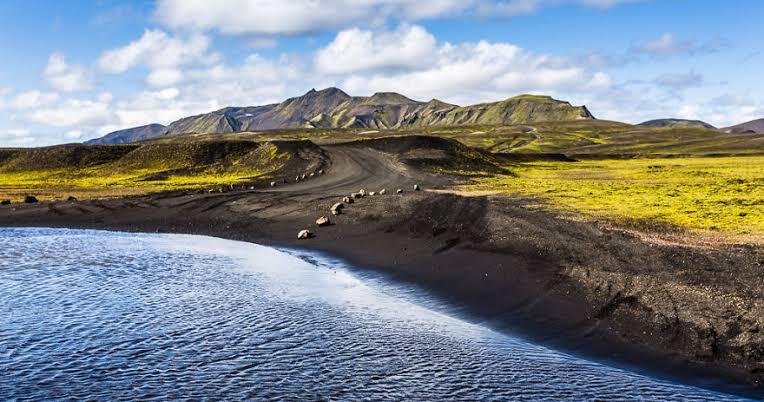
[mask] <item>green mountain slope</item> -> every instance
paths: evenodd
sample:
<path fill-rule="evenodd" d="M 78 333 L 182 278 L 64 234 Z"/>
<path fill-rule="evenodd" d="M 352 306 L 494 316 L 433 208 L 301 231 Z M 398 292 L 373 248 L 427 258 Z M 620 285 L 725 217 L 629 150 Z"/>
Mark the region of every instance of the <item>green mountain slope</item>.
<path fill-rule="evenodd" d="M 353 97 L 336 88 L 328 88 L 320 91 L 312 90 L 301 96 L 288 99 L 282 103 L 250 107 L 230 107 L 209 113 L 184 118 L 170 124 L 165 130 L 141 137 L 143 139 L 193 134 L 226 133 L 288 128 L 352 128 L 391 129 L 417 127 L 524 124 L 549 121 L 567 121 L 594 118 L 585 106 L 577 106 L 545 96 L 523 95 L 496 102 L 461 107 L 436 100 L 420 102 L 392 92 L 380 92 L 368 97 Z M 114 133 L 93 141 L 97 143 L 120 143 L 134 141 L 133 136 Z"/>

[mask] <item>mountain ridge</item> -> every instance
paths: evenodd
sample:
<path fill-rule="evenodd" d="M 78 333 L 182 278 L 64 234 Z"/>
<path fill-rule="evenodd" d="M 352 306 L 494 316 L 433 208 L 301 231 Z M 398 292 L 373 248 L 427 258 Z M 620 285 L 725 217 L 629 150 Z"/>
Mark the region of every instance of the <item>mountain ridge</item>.
<path fill-rule="evenodd" d="M 712 125 L 700 120 L 695 120 L 672 118 L 666 118 L 662 119 L 658 119 L 646 121 L 641 123 L 637 124 L 638 126 L 649 127 L 695 127 L 711 129 L 717 129 Z"/>
<path fill-rule="evenodd" d="M 411 128 L 454 125 L 454 126 L 479 124 L 494 125 L 528 124 L 549 121 L 565 121 L 595 118 L 585 106 L 574 106 L 570 103 L 541 95 L 519 95 L 496 102 L 489 102 L 466 106 L 453 105 L 436 99 L 425 102 L 416 101 L 396 92 L 377 92 L 369 96 L 351 96 L 335 86 L 317 91 L 313 89 L 300 96 L 289 98 L 280 103 L 257 106 L 228 107 L 207 113 L 181 118 L 166 126 L 150 125 L 121 130 L 87 142 L 101 144 L 132 142 L 154 138 L 196 134 L 226 133 L 286 128 L 358 128 L 381 129 Z"/>
<path fill-rule="evenodd" d="M 733 126 L 729 127 L 723 129 L 723 131 L 730 133 L 741 134 L 760 134 L 764 133 L 764 118 L 758 119 L 747 122 Z"/>

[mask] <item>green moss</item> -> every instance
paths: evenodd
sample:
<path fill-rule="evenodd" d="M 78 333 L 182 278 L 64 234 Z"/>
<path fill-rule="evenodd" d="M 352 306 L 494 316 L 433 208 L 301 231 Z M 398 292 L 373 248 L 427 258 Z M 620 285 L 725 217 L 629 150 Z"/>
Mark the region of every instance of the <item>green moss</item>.
<path fill-rule="evenodd" d="M 724 158 L 687 158 L 665 159 L 609 160 L 574 162 L 553 162 L 525 163 L 512 167 L 518 177 L 500 176 L 481 179 L 471 190 L 495 190 L 517 195 L 537 197 L 545 206 L 598 218 L 606 218 L 618 223 L 641 226 L 654 224 L 681 227 L 699 231 L 720 231 L 739 234 L 764 234 L 764 157 L 728 157 Z"/>

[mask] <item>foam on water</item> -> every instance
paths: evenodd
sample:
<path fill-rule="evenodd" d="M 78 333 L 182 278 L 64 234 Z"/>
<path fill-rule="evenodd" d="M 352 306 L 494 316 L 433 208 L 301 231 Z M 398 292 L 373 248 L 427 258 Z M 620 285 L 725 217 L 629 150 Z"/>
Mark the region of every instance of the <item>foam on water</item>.
<path fill-rule="evenodd" d="M 256 399 L 509 400 L 741 400 L 735 397 L 647 377 L 544 348 L 444 314 L 426 296 L 379 279 L 358 276 L 340 262 L 302 252 L 293 252 L 200 236 L 140 234 L 74 230 L 34 229 L 0 229 L 0 358 L 0 399 Z"/>

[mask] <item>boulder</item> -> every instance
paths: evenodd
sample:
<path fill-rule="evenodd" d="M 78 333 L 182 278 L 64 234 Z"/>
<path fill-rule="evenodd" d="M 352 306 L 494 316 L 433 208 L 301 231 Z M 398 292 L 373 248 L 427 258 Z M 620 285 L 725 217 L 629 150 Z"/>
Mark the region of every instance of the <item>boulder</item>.
<path fill-rule="evenodd" d="M 313 234 L 310 230 L 304 229 L 300 231 L 299 230 L 297 237 L 299 239 L 308 239 L 313 237 Z"/>
<path fill-rule="evenodd" d="M 418 184 L 414 184 L 413 188 L 415 192 L 416 191 L 420 191 L 421 190 L 419 185 Z"/>
<path fill-rule="evenodd" d="M 37 203 L 38 201 L 38 200 L 35 196 L 27 195 L 24 199 L 24 203 Z"/>
<path fill-rule="evenodd" d="M 330 210 L 333 215 L 337 215 L 341 214 L 344 207 L 344 204 L 342 203 L 335 203 L 330 209 Z"/>
<path fill-rule="evenodd" d="M 331 221 L 327 217 L 323 216 L 316 220 L 316 224 L 320 227 L 327 226 L 331 225 Z"/>
<path fill-rule="evenodd" d="M 383 195 L 386 194 L 386 189 L 383 189 L 378 192 L 379 195 Z"/>
<path fill-rule="evenodd" d="M 396 190 L 397 195 L 398 194 L 402 194 L 403 192 L 403 190 L 399 188 L 399 189 Z"/>
<path fill-rule="evenodd" d="M 307 175 L 306 177 L 306 174 L 302 174 L 301 177 L 302 179 L 306 179 Z"/>
<path fill-rule="evenodd" d="M 363 189 L 362 189 L 358 192 L 360 193 L 362 197 L 366 195 L 367 194 L 365 190 Z"/>
<path fill-rule="evenodd" d="M 368 194 L 371 196 L 377 195 L 376 194 L 376 192 L 372 191 Z"/>
<path fill-rule="evenodd" d="M 354 198 L 352 198 L 347 196 L 343 198 L 342 202 L 347 204 L 351 204 L 354 203 Z"/>
<path fill-rule="evenodd" d="M 324 174 L 324 170 L 319 170 L 318 173 L 319 175 L 323 175 Z"/>
<path fill-rule="evenodd" d="M 270 184 L 271 187 L 275 187 L 276 186 L 276 182 L 275 181 L 271 181 Z"/>
<path fill-rule="evenodd" d="M 360 198 L 364 197 L 363 196 L 363 194 L 359 193 L 353 193 L 352 192 L 351 197 L 355 199 Z"/>
<path fill-rule="evenodd" d="M 296 176 L 295 181 L 299 181 L 300 180 L 300 176 Z"/>
<path fill-rule="evenodd" d="M 1 202 L 0 200 L 0 205 L 10 205 L 11 203 L 11 201 L 9 200 L 2 200 Z"/>
<path fill-rule="evenodd" d="M 309 176 L 312 177 L 316 176 L 315 175 L 315 173 L 311 172 Z"/>

